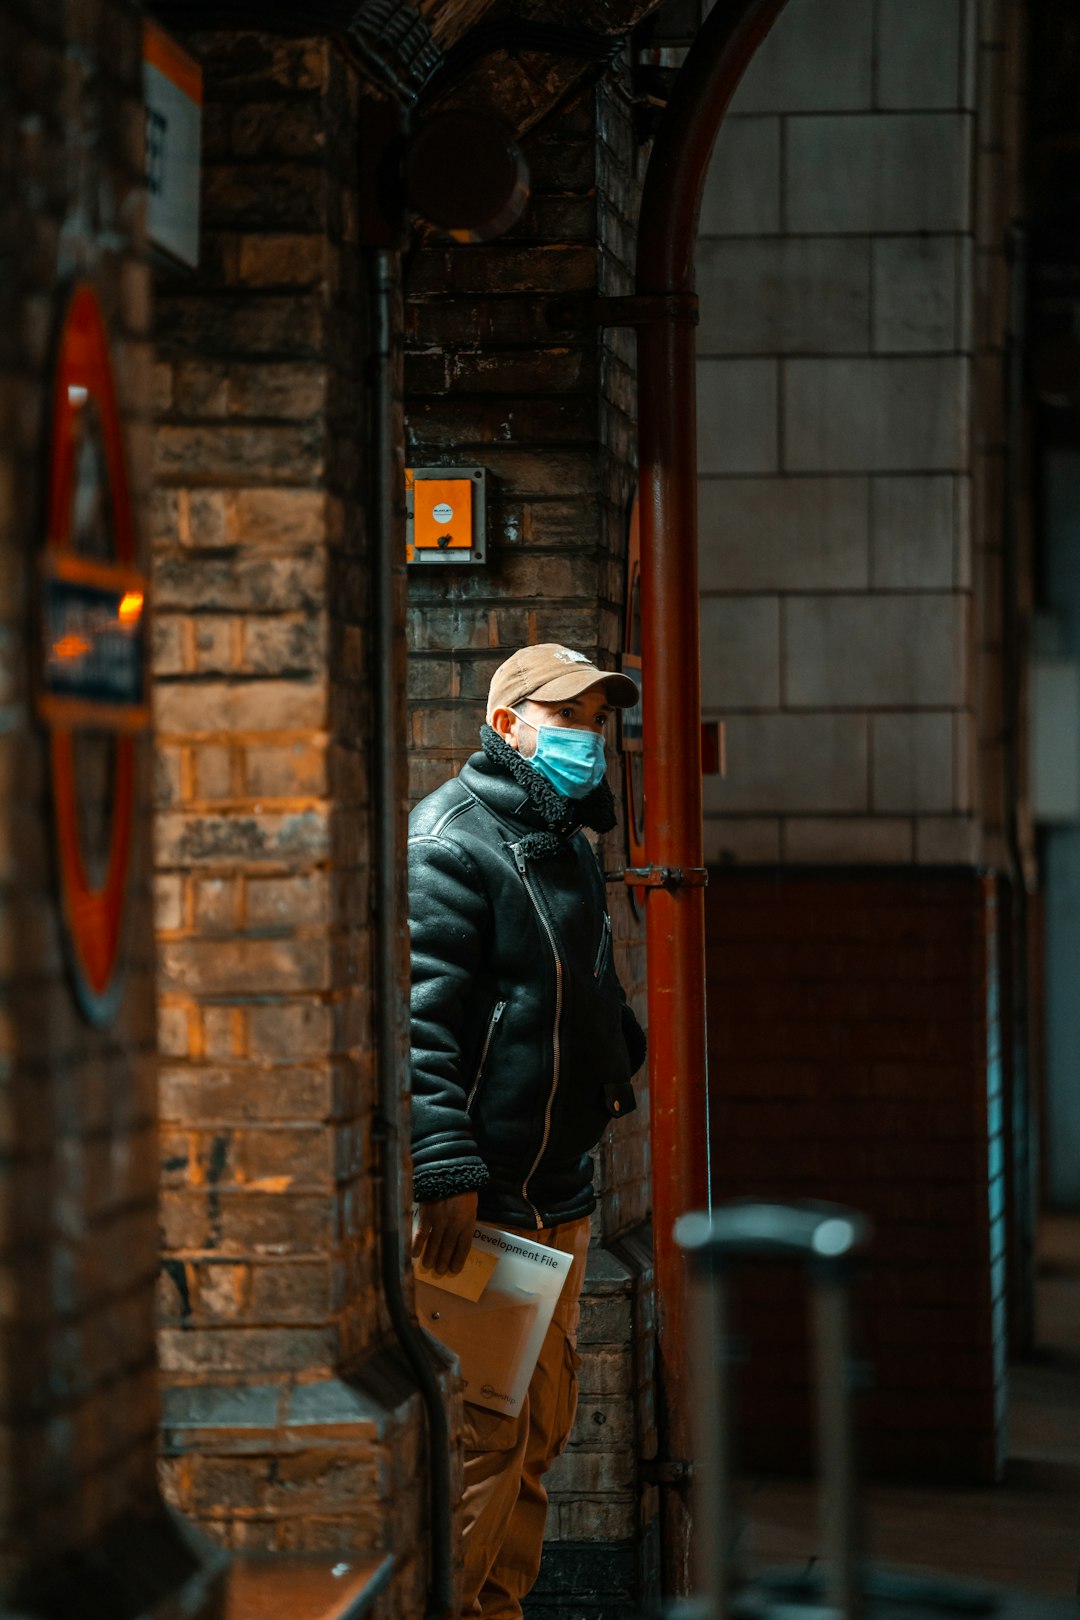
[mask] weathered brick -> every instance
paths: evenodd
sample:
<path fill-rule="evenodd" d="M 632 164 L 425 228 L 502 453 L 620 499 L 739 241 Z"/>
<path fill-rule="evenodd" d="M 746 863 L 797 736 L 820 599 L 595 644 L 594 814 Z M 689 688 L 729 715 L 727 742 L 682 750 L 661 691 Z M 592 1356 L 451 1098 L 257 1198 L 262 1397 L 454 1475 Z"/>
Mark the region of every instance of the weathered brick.
<path fill-rule="evenodd" d="M 311 155 L 320 152 L 326 144 L 323 109 L 319 99 L 313 98 L 291 100 L 283 104 L 280 98 L 265 103 L 247 102 L 238 107 L 231 120 L 231 143 L 233 151 L 239 155 L 282 157 Z"/>
<path fill-rule="evenodd" d="M 154 890 L 155 900 L 155 921 L 158 929 L 173 930 L 180 928 L 184 921 L 182 884 L 179 876 L 159 875 L 155 880 Z"/>
<path fill-rule="evenodd" d="M 253 673 L 295 676 L 321 674 L 327 663 L 327 626 L 324 618 L 275 616 L 250 619 L 244 629 L 242 663 L 245 670 Z"/>
<path fill-rule="evenodd" d="M 486 461 L 488 445 L 527 446 L 539 442 L 555 446 L 595 445 L 600 435 L 594 401 L 588 393 L 564 394 L 547 398 L 537 393 L 529 397 L 513 391 L 499 397 L 445 398 L 440 390 L 431 396 L 415 376 L 410 363 L 410 382 L 414 397 L 407 436 L 410 453 L 422 445 L 426 461 L 434 461 L 447 454 L 460 456 L 469 447 L 477 448 L 477 461 Z"/>
<path fill-rule="evenodd" d="M 610 1400 L 595 1396 L 585 1401 L 579 1401 L 571 1443 L 572 1447 L 615 1452 L 622 1452 L 632 1458 L 634 1454 L 635 1434 L 635 1404 L 633 1400 Z"/>
<path fill-rule="evenodd" d="M 187 1007 L 168 1005 L 160 1005 L 158 1011 L 158 1044 L 161 1055 L 169 1057 L 184 1056 L 188 1053 L 189 1039 L 189 1031 L 188 1027 L 189 1013 Z"/>
<path fill-rule="evenodd" d="M 329 941 L 325 939 L 283 939 L 265 940 L 240 938 L 229 940 L 189 939 L 163 944 L 159 952 L 160 980 L 163 990 L 210 990 L 219 994 L 260 991 L 274 992 L 329 989 Z"/>
<path fill-rule="evenodd" d="M 323 40 L 303 40 L 246 30 L 222 37 L 216 35 L 193 39 L 193 48 L 205 47 L 203 60 L 207 60 L 213 95 L 231 105 L 237 100 L 263 97 L 271 86 L 275 92 L 302 93 L 322 89 L 325 80 L 327 43 Z"/>
<path fill-rule="evenodd" d="M 200 674 L 219 673 L 227 672 L 235 662 L 236 645 L 239 639 L 234 628 L 234 621 L 228 618 L 207 616 L 200 619 L 193 627 L 193 634 L 196 671 Z M 159 669 L 159 674 L 167 673 Z"/>
<path fill-rule="evenodd" d="M 328 249 L 325 238 L 320 234 L 259 233 L 241 235 L 233 241 L 226 239 L 223 245 L 227 281 L 254 288 L 281 287 L 306 287 L 318 282 L 326 272 Z"/>
<path fill-rule="evenodd" d="M 249 1286 L 250 1268 L 245 1265 L 215 1262 L 190 1267 L 195 1279 L 197 1306 L 199 1315 L 224 1320 L 234 1319 L 243 1313 L 246 1305 Z"/>
<path fill-rule="evenodd" d="M 224 497 L 229 537 L 241 543 L 306 548 L 327 538 L 329 503 L 326 495 L 320 491 L 287 488 L 273 489 L 256 489 L 229 490 Z"/>
<path fill-rule="evenodd" d="M 327 792 L 328 784 L 327 755 L 325 748 L 306 741 L 298 741 L 275 747 L 246 747 L 243 752 L 245 789 L 249 795 L 262 798 L 321 796 Z"/>
<path fill-rule="evenodd" d="M 249 302 L 239 302 L 233 297 L 158 296 L 155 307 L 156 328 L 160 345 L 180 351 L 216 353 L 220 355 L 316 358 L 323 352 L 326 333 L 324 302 L 314 292 L 301 296 L 263 295 Z"/>
<path fill-rule="evenodd" d="M 333 1198 L 307 1194 L 283 1193 L 269 1194 L 246 1190 L 222 1195 L 218 1223 L 221 1252 L 280 1254 L 325 1251 L 333 1235 Z"/>
<path fill-rule="evenodd" d="M 369 1450 L 349 1450 L 326 1446 L 282 1457 L 275 1472 L 275 1481 L 269 1496 L 270 1503 L 279 1509 L 297 1512 L 305 1508 L 327 1511 L 348 1509 L 358 1499 L 379 1492 L 379 1464 Z"/>
<path fill-rule="evenodd" d="M 160 1078 L 160 1105 L 163 1119 L 193 1123 L 218 1121 L 237 1122 L 262 1119 L 283 1121 L 327 1118 L 331 1109 L 332 1083 L 328 1067 L 304 1069 L 276 1064 L 273 1068 L 254 1064 L 242 1067 L 185 1068 L 163 1067 Z M 274 1030 L 282 1033 L 282 1019 L 274 1020 Z M 273 1008 L 264 1010 L 279 1014 L 290 1009 Z"/>
<path fill-rule="evenodd" d="M 182 507 L 186 503 L 187 523 L 181 537 L 185 545 L 196 547 L 222 546 L 225 542 L 225 502 L 221 491 L 196 489 L 182 491 Z"/>
<path fill-rule="evenodd" d="M 331 899 L 328 873 L 297 874 L 282 878 L 250 879 L 246 886 L 246 910 L 248 926 L 254 928 L 298 926 L 315 923 L 329 923 L 331 914 Z"/>
<path fill-rule="evenodd" d="M 193 767 L 193 790 L 196 799 L 211 800 L 231 797 L 233 790 L 232 759 L 230 750 L 222 746 L 208 746 L 192 750 L 190 755 Z"/>
<path fill-rule="evenodd" d="M 322 605 L 325 577 L 324 558 L 317 553 L 303 557 L 183 556 L 160 558 L 154 569 L 157 606 L 176 610 L 269 612 L 278 611 L 316 610 Z"/>
<path fill-rule="evenodd" d="M 317 230 L 324 222 L 327 202 L 325 174 L 317 164 L 294 162 L 268 165 L 232 164 L 219 163 L 204 168 L 202 180 L 202 203 L 203 217 L 208 227 L 235 230 L 241 226 L 264 227 L 291 233 Z"/>
<path fill-rule="evenodd" d="M 330 1268 L 328 1262 L 321 1260 L 316 1262 L 295 1262 L 259 1265 L 253 1268 L 251 1276 L 251 1311 L 256 1316 L 284 1321 L 312 1321 L 325 1318 L 332 1308 Z"/>
<path fill-rule="evenodd" d="M 173 367 L 173 403 L 176 411 L 185 416 L 223 415 L 227 405 L 227 372 L 224 362 L 210 361 L 182 360 Z"/>
<path fill-rule="evenodd" d="M 211 427 L 161 424 L 156 435 L 156 470 L 161 479 L 182 478 L 187 481 L 244 482 L 255 480 L 293 482 L 318 480 L 324 472 L 324 444 L 322 427 L 262 425 L 257 428 L 228 421 Z"/>
<path fill-rule="evenodd" d="M 253 1006 L 249 1012 L 250 1050 L 252 1057 L 269 1057 L 278 1061 L 325 1055 L 330 1049 L 330 1009 L 320 1004 L 301 1003 L 292 1005 Z"/>
<path fill-rule="evenodd" d="M 242 1024 L 236 1009 L 225 1006 L 208 1006 L 203 1009 L 201 1019 L 202 1055 L 209 1059 L 226 1059 L 243 1054 Z"/>
<path fill-rule="evenodd" d="M 236 684 L 209 680 L 161 685 L 157 702 L 157 723 L 164 736 L 174 732 L 189 735 L 212 732 L 251 732 L 311 728 L 321 725 L 325 714 L 326 692 L 323 681 L 310 679 L 301 681 L 262 680 Z"/>
<path fill-rule="evenodd" d="M 156 825 L 158 863 L 168 867 L 244 863 L 323 859 L 329 852 L 329 827 L 324 811 L 308 809 L 289 814 L 234 815 L 230 816 L 165 814 L 159 817 Z"/>
<path fill-rule="evenodd" d="M 269 418 L 304 419 L 317 416 L 326 407 L 328 380 L 325 366 L 293 363 L 230 367 L 228 382 L 228 409 L 232 415 Z"/>
<path fill-rule="evenodd" d="M 633 1540 L 639 1534 L 637 1501 L 634 1495 L 626 1493 L 620 1496 L 607 1496 L 602 1499 L 586 1497 L 559 1499 L 558 1509 L 561 1538 L 569 1541 L 619 1543 Z"/>
<path fill-rule="evenodd" d="M 494 393 L 526 396 L 534 389 L 561 393 L 595 387 L 595 354 L 587 350 L 570 347 L 553 347 L 546 349 L 458 351 L 451 356 L 447 386 L 465 392 Z"/>
<path fill-rule="evenodd" d="M 332 1180 L 333 1140 L 330 1133 L 320 1125 L 303 1126 L 291 1121 L 288 1128 L 279 1130 L 265 1127 L 234 1131 L 231 1138 L 236 1180 L 253 1186 L 264 1185 L 266 1191 L 283 1190 L 290 1184 L 330 1184 Z"/>
<path fill-rule="evenodd" d="M 187 667 L 186 648 L 186 626 L 183 618 L 158 616 L 153 622 L 153 664 L 158 675 L 174 675 L 184 673 Z"/>
<path fill-rule="evenodd" d="M 632 1309 L 630 1299 L 614 1296 L 590 1297 L 586 1291 L 581 1299 L 581 1318 L 578 1337 L 580 1346 L 603 1344 L 615 1346 L 625 1344 L 631 1336 Z"/>
<path fill-rule="evenodd" d="M 568 1449 L 558 1461 L 558 1488 L 569 1493 L 591 1494 L 632 1491 L 635 1480 L 636 1461 L 632 1449 L 627 1447 L 601 1450 Z"/>
<path fill-rule="evenodd" d="M 238 898 L 236 881 L 226 878 L 202 878 L 194 880 L 191 884 L 194 906 L 194 924 L 197 932 L 227 932 L 235 929 L 238 915 Z"/>

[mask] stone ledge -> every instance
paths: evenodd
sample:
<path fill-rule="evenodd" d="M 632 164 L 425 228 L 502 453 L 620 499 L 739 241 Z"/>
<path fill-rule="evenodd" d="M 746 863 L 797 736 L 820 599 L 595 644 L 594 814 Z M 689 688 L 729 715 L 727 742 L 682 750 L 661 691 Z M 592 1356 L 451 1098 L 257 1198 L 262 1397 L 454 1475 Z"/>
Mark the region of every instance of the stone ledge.
<path fill-rule="evenodd" d="M 259 1434 L 259 1447 L 264 1449 L 267 1430 L 293 1442 L 330 1430 L 338 1437 L 345 1431 L 354 1439 L 381 1441 L 404 1419 L 404 1409 L 417 1394 L 400 1367 L 384 1351 L 349 1377 L 332 1377 L 304 1383 L 248 1385 L 203 1384 L 166 1387 L 162 1393 L 162 1425 L 167 1453 L 196 1449 L 197 1439 L 223 1441 L 235 1430 L 244 1435 Z"/>
<path fill-rule="evenodd" d="M 234 1559 L 228 1573 L 222 1620 L 355 1620 L 369 1612 L 372 1604 L 388 1583 L 394 1569 L 394 1558 L 388 1555 L 381 1560 L 359 1562 L 330 1554 L 314 1556 L 251 1556 Z"/>
<path fill-rule="evenodd" d="M 302 1382 L 264 1383 L 246 1386 L 218 1383 L 177 1387 L 164 1391 L 163 1480 L 169 1501 L 217 1540 L 247 1556 L 293 1561 L 306 1556 L 374 1567 L 392 1546 L 390 1523 L 404 1503 L 412 1506 L 422 1444 L 420 1398 L 393 1352 L 385 1349 L 345 1375 Z"/>

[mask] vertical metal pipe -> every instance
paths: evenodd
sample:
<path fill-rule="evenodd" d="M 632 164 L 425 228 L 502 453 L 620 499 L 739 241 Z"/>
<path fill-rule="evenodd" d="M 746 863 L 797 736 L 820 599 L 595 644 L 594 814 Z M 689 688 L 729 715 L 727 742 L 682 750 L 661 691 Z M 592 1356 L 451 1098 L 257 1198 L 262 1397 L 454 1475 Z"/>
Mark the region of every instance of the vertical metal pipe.
<path fill-rule="evenodd" d="M 826 1557 L 827 1609 L 844 1620 L 862 1620 L 861 1547 L 850 1386 L 851 1370 L 848 1287 L 845 1275 L 836 1267 L 822 1268 L 816 1280 L 813 1303 L 817 1359 L 818 1431 L 821 1481 L 820 1504 L 822 1546 Z"/>
<path fill-rule="evenodd" d="M 427 1419 L 429 1492 L 429 1595 L 425 1620 L 452 1620 L 455 1610 L 451 1448 L 448 1415 L 424 1336 L 410 1312 L 403 1285 L 409 1245 L 401 1240 L 405 1213 L 403 1103 L 408 1084 L 408 954 L 405 882 L 404 748 L 406 736 L 404 610 L 404 524 L 397 509 L 403 497 L 403 433 L 398 353 L 393 338 L 402 329 L 395 255 L 380 251 L 373 256 L 373 378 L 375 521 L 373 568 L 372 658 L 375 786 L 374 800 L 375 844 L 374 859 L 378 1072 L 377 1110 L 373 1128 L 380 1154 L 379 1196 L 381 1265 L 384 1294 L 391 1323 L 416 1380 Z"/>
<path fill-rule="evenodd" d="M 699 1264 L 694 1282 L 694 1397 L 699 1410 L 703 1438 L 700 1467 L 695 1469 L 693 1503 L 698 1529 L 695 1537 L 694 1586 L 704 1599 L 707 1620 L 729 1620 L 732 1594 L 732 1551 L 736 1538 L 728 1274 L 725 1267 L 715 1263 L 711 1269 Z"/>
<path fill-rule="evenodd" d="M 692 323 L 671 314 L 641 327 L 638 346 L 644 761 L 646 863 L 659 866 L 702 867 L 695 343 Z M 695 1424 L 689 1396 L 687 1285 L 672 1229 L 679 1213 L 709 1206 L 709 1181 L 704 969 L 704 904 L 699 886 L 649 890 L 647 920 L 651 1135 L 661 1424 L 669 1480 L 683 1480 L 695 1448 Z M 726 108 L 754 52 L 782 8 L 785 0 L 718 0 L 691 48 L 658 131 L 644 186 L 638 231 L 637 288 L 638 296 L 693 294 L 695 251 L 702 191 L 712 148 Z M 690 1588 L 690 1516 L 684 1484 L 664 1486 L 665 1585 L 670 1593 L 685 1594 Z"/>

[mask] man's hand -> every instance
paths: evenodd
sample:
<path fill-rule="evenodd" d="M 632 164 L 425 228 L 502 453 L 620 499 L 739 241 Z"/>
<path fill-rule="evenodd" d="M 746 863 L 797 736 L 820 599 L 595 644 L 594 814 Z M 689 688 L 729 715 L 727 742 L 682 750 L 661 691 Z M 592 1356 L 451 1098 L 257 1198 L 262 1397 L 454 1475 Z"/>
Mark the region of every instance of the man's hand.
<path fill-rule="evenodd" d="M 454 1276 L 462 1270 L 471 1246 L 476 1220 L 478 1197 L 477 1192 L 468 1192 L 445 1199 L 419 1203 L 412 1253 L 429 1270 L 440 1276 L 448 1273 Z"/>

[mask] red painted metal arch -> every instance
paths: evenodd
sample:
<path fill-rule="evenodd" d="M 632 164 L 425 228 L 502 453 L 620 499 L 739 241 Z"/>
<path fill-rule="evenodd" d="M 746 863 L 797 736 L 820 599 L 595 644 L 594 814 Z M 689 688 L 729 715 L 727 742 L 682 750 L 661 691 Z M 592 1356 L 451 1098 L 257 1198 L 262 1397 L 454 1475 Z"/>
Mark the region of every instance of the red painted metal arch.
<path fill-rule="evenodd" d="M 754 53 L 783 8 L 784 0 L 717 0 L 688 55 L 661 123 L 647 171 L 638 225 L 637 295 L 668 299 L 667 308 L 638 332 L 641 571 L 646 865 L 686 869 L 703 865 L 700 733 L 700 663 L 697 548 L 696 350 L 694 328 L 671 295 L 693 295 L 700 203 L 709 160 L 726 109 Z M 690 1588 L 692 1519 L 685 1470 L 695 1451 L 686 1276 L 672 1233 L 678 1215 L 709 1204 L 703 890 L 697 886 L 649 891 L 647 920 L 651 1130 L 660 1395 L 663 1449 L 665 1582 L 667 1591 L 684 1595 Z"/>

